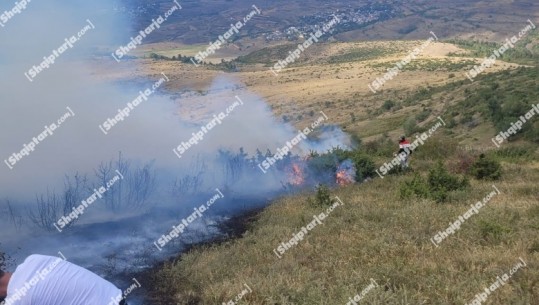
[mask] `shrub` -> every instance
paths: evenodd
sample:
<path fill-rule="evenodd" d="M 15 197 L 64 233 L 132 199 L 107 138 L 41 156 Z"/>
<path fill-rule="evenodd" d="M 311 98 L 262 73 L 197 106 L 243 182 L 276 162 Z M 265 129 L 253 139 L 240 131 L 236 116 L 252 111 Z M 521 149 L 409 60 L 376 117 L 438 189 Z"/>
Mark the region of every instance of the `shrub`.
<path fill-rule="evenodd" d="M 376 168 L 374 161 L 367 155 L 359 150 L 355 150 L 348 153 L 349 157 L 353 162 L 356 169 L 356 178 L 358 181 L 362 180 L 367 177 L 371 177 L 374 176 Z"/>
<path fill-rule="evenodd" d="M 401 184 L 400 189 L 400 199 L 406 199 L 415 196 L 419 198 L 425 198 L 429 197 L 429 191 L 428 186 L 424 179 L 418 174 L 415 174 L 413 178 L 409 181 L 405 181 Z"/>
<path fill-rule="evenodd" d="M 394 101 L 390 100 L 386 100 L 382 106 L 383 109 L 388 110 L 392 109 L 396 104 Z"/>
<path fill-rule="evenodd" d="M 465 178 L 459 178 L 458 176 L 452 175 L 449 173 L 441 161 L 439 161 L 434 168 L 429 171 L 428 182 L 429 186 L 431 190 L 435 190 L 444 188 L 450 191 L 457 190 L 464 188 L 469 186 L 469 181 Z"/>
<path fill-rule="evenodd" d="M 469 181 L 465 177 L 459 178 L 458 176 L 452 175 L 446 169 L 440 160 L 435 167 L 429 171 L 428 180 L 429 189 L 431 194 L 431 198 L 438 202 L 442 202 L 446 200 L 448 192 L 457 190 L 464 189 L 469 186 Z"/>
<path fill-rule="evenodd" d="M 410 135 L 416 132 L 418 127 L 417 124 L 415 117 L 410 117 L 404 122 L 403 127 L 404 130 L 406 134 Z"/>
<path fill-rule="evenodd" d="M 320 154 L 322 155 L 317 154 L 311 155 L 313 157 L 309 159 L 307 165 L 310 171 L 314 177 L 317 177 L 318 181 L 321 181 L 329 183 L 334 180 L 334 173 L 337 169 L 337 160 L 335 155 L 331 153 Z"/>
<path fill-rule="evenodd" d="M 477 159 L 471 167 L 469 173 L 477 179 L 482 180 L 498 180 L 501 176 L 501 164 L 497 161 L 487 157 L 483 154 L 481 154 L 478 160 Z"/>
<path fill-rule="evenodd" d="M 444 202 L 447 200 L 449 192 L 464 189 L 469 186 L 469 182 L 465 177 L 461 178 L 450 174 L 444 166 L 442 162 L 438 162 L 434 168 L 430 170 L 426 180 L 416 173 L 411 180 L 402 182 L 400 189 L 400 195 L 401 199 L 413 197 L 422 198 L 430 198 L 438 202 Z"/>
<path fill-rule="evenodd" d="M 376 167 L 374 162 L 371 158 L 370 155 L 359 149 L 351 150 L 345 150 L 338 148 L 334 148 L 332 152 L 335 154 L 339 162 L 349 159 L 352 161 L 356 169 L 356 176 L 359 180 L 367 177 L 374 176 Z"/>
<path fill-rule="evenodd" d="M 330 192 L 329 188 L 326 185 L 320 184 L 316 187 L 315 202 L 315 204 L 319 206 L 330 206 L 332 203 Z"/>

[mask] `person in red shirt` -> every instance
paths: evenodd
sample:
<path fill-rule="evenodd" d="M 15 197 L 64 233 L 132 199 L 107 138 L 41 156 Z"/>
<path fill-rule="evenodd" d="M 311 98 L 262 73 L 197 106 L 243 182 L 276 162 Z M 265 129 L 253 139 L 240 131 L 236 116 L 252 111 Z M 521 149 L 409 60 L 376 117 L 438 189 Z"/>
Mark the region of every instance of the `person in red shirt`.
<path fill-rule="evenodd" d="M 399 149 L 395 156 L 401 156 L 401 168 L 404 169 L 408 169 L 409 165 L 410 157 L 412 153 L 411 146 L 410 142 L 406 139 L 403 135 L 399 141 Z"/>

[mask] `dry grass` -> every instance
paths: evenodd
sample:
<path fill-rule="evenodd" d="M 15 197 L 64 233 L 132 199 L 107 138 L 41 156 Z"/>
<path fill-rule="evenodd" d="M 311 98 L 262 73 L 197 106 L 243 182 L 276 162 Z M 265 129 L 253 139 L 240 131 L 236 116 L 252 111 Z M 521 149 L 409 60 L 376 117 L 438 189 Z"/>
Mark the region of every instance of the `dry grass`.
<path fill-rule="evenodd" d="M 311 111 L 317 112 L 323 110 L 333 122 L 344 126 L 349 125 L 351 111 L 357 117 L 367 117 L 369 111 L 377 110 L 386 99 L 401 100 L 418 88 L 425 88 L 439 86 L 465 78 L 464 73 L 450 71 L 442 67 L 448 63 L 467 62 L 471 59 L 446 56 L 450 53 L 461 50 L 454 45 L 446 43 L 431 43 L 413 64 L 428 60 L 430 68 L 434 67 L 435 71 L 429 71 L 419 68 L 404 70 L 392 80 L 385 83 L 383 90 L 374 95 L 367 85 L 385 74 L 388 67 L 393 67 L 396 62 L 401 60 L 412 50 L 426 41 L 427 37 L 423 40 L 407 41 L 382 41 L 347 43 L 321 43 L 311 46 L 302 56 L 300 62 L 285 69 L 277 76 L 273 75 L 268 68 L 261 65 L 248 65 L 240 72 L 229 74 L 257 94 L 264 98 L 272 108 L 276 117 L 288 116 L 296 126 L 303 127 L 312 123 Z M 167 85 L 169 92 L 177 93 L 183 90 L 206 91 L 218 75 L 222 75 L 222 71 L 171 61 L 156 61 L 148 59 L 135 60 L 141 68 L 114 73 L 113 78 L 140 79 L 147 77 L 159 78 L 161 73 L 165 73 L 171 80 Z M 186 54 L 194 52 L 197 48 L 177 44 L 161 43 L 146 46 L 136 51 L 142 53 L 154 52 L 162 54 L 171 54 L 181 50 Z M 379 50 L 378 57 L 339 63 L 328 63 L 326 59 L 364 49 Z M 184 96 L 177 95 L 176 100 L 182 109 L 202 109 L 208 105 L 201 104 L 199 100 L 186 100 Z M 490 73 L 515 67 L 518 65 L 500 62 L 485 73 Z M 223 50 L 222 57 L 214 57 L 218 61 L 231 55 L 228 50 Z M 394 128 L 379 131 L 401 133 Z M 357 131 L 362 127 L 351 124 L 350 128 Z M 373 134 L 369 131 L 361 131 L 360 134 Z M 399 118 L 403 113 L 395 113 Z"/>
<path fill-rule="evenodd" d="M 539 305 L 538 237 L 539 221 L 538 195 L 539 163 L 505 163 L 503 180 L 495 183 L 502 193 L 477 215 L 468 220 L 459 231 L 436 248 L 429 240 L 439 231 L 443 230 L 472 204 L 491 191 L 491 183 L 473 181 L 470 191 L 453 194 L 451 203 L 437 204 L 429 200 L 403 201 L 398 196 L 399 185 L 406 177 L 390 177 L 334 190 L 346 205 L 337 209 L 325 222 L 310 233 L 304 241 L 284 254 L 281 260 L 272 251 L 324 209 L 309 205 L 305 194 L 278 200 L 265 209 L 242 237 L 219 245 L 205 246 L 194 249 L 156 272 L 154 294 L 165 304 L 221 304 L 234 298 L 247 284 L 254 290 L 236 304 L 346 304 L 350 298 L 361 292 L 373 278 L 381 286 L 367 295 L 361 304 L 465 304 L 518 262 L 520 256 L 528 263 L 528 267 L 518 272 L 510 282 L 491 295 L 486 304 Z M 277 77 L 260 65 L 232 74 L 269 102 L 277 118 L 285 115 L 294 118 L 301 114 L 304 118 L 291 120 L 294 125 L 301 126 L 312 122 L 308 112 L 324 110 L 331 120 L 364 139 L 373 138 L 385 133 L 394 136 L 402 134 L 402 121 L 428 107 L 433 112 L 422 124 L 428 126 L 451 105 L 463 100 L 465 88 L 473 91 L 477 83 L 464 85 L 459 88 L 434 94 L 424 101 L 381 113 L 374 113 L 388 98 L 400 103 L 420 88 L 440 86 L 464 78 L 463 72 L 451 77 L 452 72 L 441 69 L 433 71 L 416 70 L 404 71 L 394 80 L 388 82 L 381 93 L 372 94 L 366 86 L 372 80 L 383 75 L 385 67 L 373 65 L 394 63 L 421 42 L 378 42 L 343 44 L 323 44 L 314 46 L 308 58 L 297 66 L 289 67 Z M 207 90 L 212 80 L 221 72 L 168 61 L 141 60 L 142 69 L 123 77 L 132 78 L 156 75 L 164 71 L 172 80 L 168 85 L 173 92 L 183 89 Z M 370 61 L 354 61 L 336 64 L 323 63 L 321 59 L 365 47 L 390 48 L 398 51 Z M 489 146 L 489 139 L 494 133 L 491 124 L 483 122 L 479 127 L 470 130 L 457 126 L 450 137 L 463 144 Z M 447 52 L 456 52 L 455 45 L 435 44 L 423 54 L 422 60 L 443 61 L 457 61 L 468 59 L 447 57 Z M 417 160 L 413 167 L 424 174 L 432 165 L 430 160 Z M 205 107 L 182 97 L 182 108 L 203 111 Z M 511 68 L 513 64 L 501 63 L 488 72 Z M 448 153 L 442 145 L 431 145 L 443 155 Z M 448 165 L 455 161 L 456 155 L 448 155 Z M 358 121 L 351 122 L 350 113 L 354 113 Z M 172 300 L 162 300 L 166 296 L 171 296 Z"/>
<path fill-rule="evenodd" d="M 437 204 L 429 200 L 415 201 L 401 201 L 397 195 L 400 182 L 409 177 L 390 177 L 334 190 L 332 195 L 338 195 L 346 205 L 336 209 L 326 220 L 323 226 L 316 227 L 299 245 L 287 251 L 280 260 L 272 250 L 289 238 L 324 208 L 309 206 L 304 195 L 281 199 L 269 206 L 241 239 L 230 241 L 222 245 L 193 250 L 156 274 L 156 284 L 174 295 L 176 304 L 213 304 L 227 302 L 240 292 L 245 282 L 254 290 L 237 304 L 346 304 L 349 298 L 361 292 L 372 278 L 381 286 L 367 295 L 360 304 L 465 304 L 516 264 L 521 256 L 527 263 L 528 267 L 519 271 L 508 283 L 490 296 L 486 304 L 539 304 L 539 269 L 537 269 L 539 216 L 537 188 L 528 182 L 539 180 L 539 172 L 534 168 L 505 164 L 505 178 L 495 184 L 503 194 L 496 197 L 479 213 L 464 223 L 458 233 L 448 238 L 437 248 L 428 240 L 467 210 L 469 205 L 481 199 L 492 190 L 491 183 L 474 181 L 469 193 L 455 195 L 453 203 Z M 501 233 L 494 232 L 489 225 L 504 228 Z"/>

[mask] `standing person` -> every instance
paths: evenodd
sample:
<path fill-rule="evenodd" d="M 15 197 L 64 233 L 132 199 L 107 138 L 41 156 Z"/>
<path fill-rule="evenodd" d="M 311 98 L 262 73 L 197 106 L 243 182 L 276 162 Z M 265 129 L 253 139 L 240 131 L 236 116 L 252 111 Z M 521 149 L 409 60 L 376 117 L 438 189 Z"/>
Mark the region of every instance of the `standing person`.
<path fill-rule="evenodd" d="M 399 156 L 401 161 L 401 169 L 407 169 L 409 168 L 409 164 L 411 153 L 412 155 L 411 144 L 407 141 L 405 136 L 402 136 L 399 141 L 399 149 L 395 156 Z"/>
<path fill-rule="evenodd" d="M 122 291 L 114 285 L 88 270 L 66 261 L 60 258 L 40 255 L 31 255 L 11 273 L 0 272 L 0 300 L 2 305 L 72 305 L 127 305 L 122 297 Z"/>

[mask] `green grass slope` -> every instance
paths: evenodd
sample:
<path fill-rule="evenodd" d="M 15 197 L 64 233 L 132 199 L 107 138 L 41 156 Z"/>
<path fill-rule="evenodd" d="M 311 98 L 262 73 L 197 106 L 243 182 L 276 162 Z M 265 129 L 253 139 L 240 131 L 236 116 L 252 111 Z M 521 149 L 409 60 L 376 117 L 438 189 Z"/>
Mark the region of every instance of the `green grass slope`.
<path fill-rule="evenodd" d="M 331 190 L 331 196 L 338 196 L 344 204 L 335 208 L 325 220 L 306 234 L 305 238 L 279 258 L 274 251 L 283 242 L 287 241 L 328 207 L 315 203 L 315 194 L 307 193 L 280 199 L 261 212 L 249 225 L 242 237 L 215 244 L 196 247 L 160 268 L 153 276 L 154 286 L 151 293 L 157 304 L 233 304 L 280 304 L 351 304 L 349 299 L 366 290 L 360 304 L 468 304 L 479 294 L 523 260 L 527 265 L 517 271 L 506 283 L 490 294 L 483 304 L 506 305 L 539 305 L 539 160 L 537 134 L 537 116 L 518 134 L 498 149 L 490 141 L 498 132 L 509 128 L 512 121 L 539 102 L 537 68 L 522 68 L 514 70 L 480 76 L 474 82 L 460 81 L 440 87 L 419 90 L 398 103 L 398 109 L 388 114 L 378 114 L 370 118 L 374 123 L 416 108 L 413 133 L 426 132 L 436 115 L 442 115 L 448 124 L 434 134 L 413 155 L 411 172 L 393 174 L 381 179 L 376 176 L 370 181 Z M 393 158 L 394 141 L 381 133 L 378 139 L 362 144 L 359 150 L 373 159 L 378 167 Z M 496 189 L 500 191 L 475 214 L 461 224 L 460 228 L 436 246 L 431 240 L 470 209 L 470 205 L 482 200 Z M 473 164 L 479 160 L 482 152 L 487 159 L 501 165 L 501 177 L 496 180 L 480 180 Z M 452 176 L 464 177 L 468 185 L 451 190 Z M 433 176 L 439 163 L 449 171 L 440 176 Z M 245 289 L 245 283 L 251 289 L 235 302 L 235 298 Z M 372 279 L 378 284 L 376 288 L 368 289 Z"/>

